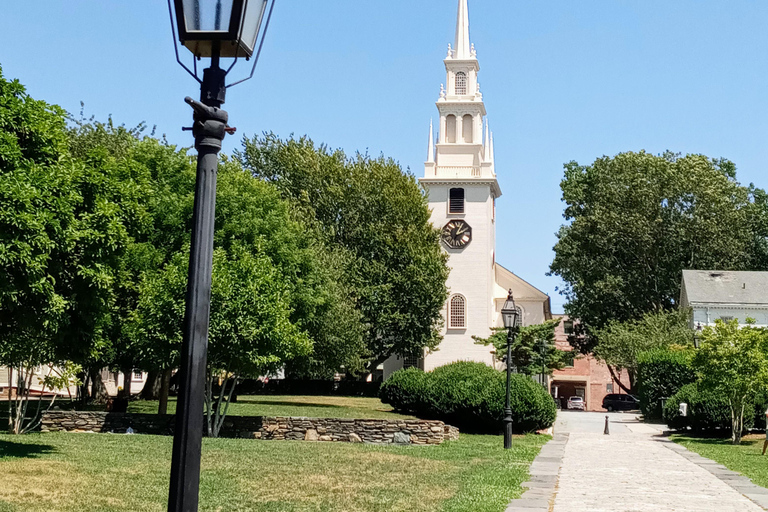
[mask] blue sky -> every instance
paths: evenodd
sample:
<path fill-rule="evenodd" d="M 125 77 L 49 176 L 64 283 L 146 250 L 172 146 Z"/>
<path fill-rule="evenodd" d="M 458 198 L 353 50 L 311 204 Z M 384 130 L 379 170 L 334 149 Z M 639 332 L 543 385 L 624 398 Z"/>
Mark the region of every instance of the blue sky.
<path fill-rule="evenodd" d="M 768 2 L 757 0 L 661 0 L 640 2 L 624 0 L 561 0 L 533 1 L 469 0 L 471 33 L 481 63 L 480 80 L 496 145 L 496 168 L 504 196 L 498 201 L 497 260 L 552 296 L 553 311 L 562 311 L 563 298 L 554 290 L 560 281 L 546 276 L 557 230 L 563 221 L 559 186 L 564 162 L 590 163 L 597 157 L 633 150 L 697 153 L 734 160 L 741 182 L 768 187 L 764 171 L 768 125 Z M 457 0 L 330 0 L 279 0 L 255 79 L 229 90 L 226 107 L 239 133 L 225 141 L 225 152 L 240 146 L 240 137 L 270 130 L 282 136 L 305 134 L 332 147 L 392 156 L 419 176 L 423 171 L 429 120 L 436 117 L 435 101 L 444 78 L 442 59 L 454 33 Z M 165 1 L 39 0 L 3 3 L 0 19 L 0 60 L 5 76 L 21 79 L 33 96 L 58 104 L 75 114 L 84 100 L 86 114 L 103 119 L 111 113 L 115 121 L 132 125 L 144 120 L 177 145 L 191 145 L 191 135 L 179 129 L 189 124 L 191 112 L 182 97 L 198 95 L 196 84 L 175 62 Z M 247 73 L 242 64 L 233 71 L 236 76 Z"/>

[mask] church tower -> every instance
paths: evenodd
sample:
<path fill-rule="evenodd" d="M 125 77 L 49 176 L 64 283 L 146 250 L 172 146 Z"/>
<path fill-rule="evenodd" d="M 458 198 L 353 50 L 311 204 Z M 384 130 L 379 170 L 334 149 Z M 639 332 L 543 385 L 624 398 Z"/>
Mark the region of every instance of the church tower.
<path fill-rule="evenodd" d="M 494 364 L 490 347 L 475 344 L 472 336 L 489 337 L 497 315 L 494 299 L 495 285 L 495 200 L 502 194 L 495 175 L 493 140 L 485 117 L 486 111 L 478 80 L 479 64 L 474 46 L 470 43 L 467 0 L 459 0 L 454 46 L 449 45 L 445 60 L 446 80 L 436 104 L 440 116 L 436 139 L 431 123 L 424 177 L 419 180 L 428 194 L 432 224 L 442 230 L 441 242 L 449 257 L 450 276 L 447 283 L 449 295 L 444 314 L 443 340 L 437 350 L 424 355 L 423 368 L 427 370 L 458 360 L 471 360 Z"/>

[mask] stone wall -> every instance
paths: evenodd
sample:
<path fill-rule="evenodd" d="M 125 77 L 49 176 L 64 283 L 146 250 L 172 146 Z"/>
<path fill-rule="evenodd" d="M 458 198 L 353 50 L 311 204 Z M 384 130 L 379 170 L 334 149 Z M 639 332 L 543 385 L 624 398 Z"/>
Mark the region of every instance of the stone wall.
<path fill-rule="evenodd" d="M 400 419 L 394 420 L 292 417 L 227 416 L 220 433 L 220 437 L 234 437 L 271 440 L 295 440 L 362 443 L 435 445 L 447 440 L 458 439 L 459 430 L 440 421 Z M 50 411 L 43 416 L 41 432 L 107 432 L 124 433 L 129 426 L 135 433 L 161 435 L 172 435 L 175 416 L 169 415 L 67 411 Z"/>

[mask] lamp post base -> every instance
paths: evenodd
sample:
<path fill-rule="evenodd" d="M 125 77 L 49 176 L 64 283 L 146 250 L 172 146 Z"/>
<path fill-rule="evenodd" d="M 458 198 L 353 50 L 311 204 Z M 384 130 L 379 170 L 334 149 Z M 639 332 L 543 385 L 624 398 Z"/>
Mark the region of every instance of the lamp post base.
<path fill-rule="evenodd" d="M 505 409 L 504 426 L 504 449 L 512 449 L 512 436 L 513 432 L 512 425 L 512 413 L 511 409 Z"/>

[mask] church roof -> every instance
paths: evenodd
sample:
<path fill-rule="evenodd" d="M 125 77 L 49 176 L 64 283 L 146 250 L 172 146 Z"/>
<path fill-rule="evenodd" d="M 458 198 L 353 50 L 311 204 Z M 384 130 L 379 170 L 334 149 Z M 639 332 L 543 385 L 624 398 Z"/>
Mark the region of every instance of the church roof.
<path fill-rule="evenodd" d="M 764 305 L 768 304 L 768 272 L 762 271 L 730 271 L 708 270 L 683 270 L 681 297 L 681 305 L 686 306 L 694 303 L 717 304 L 727 304 Z"/>

